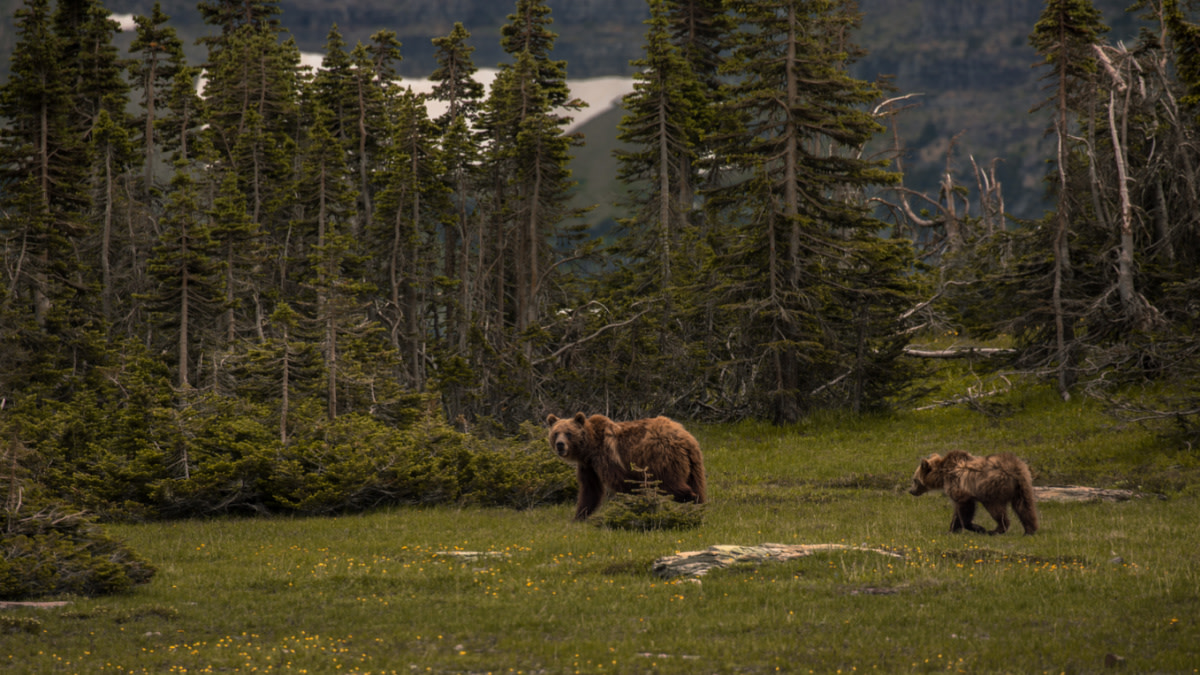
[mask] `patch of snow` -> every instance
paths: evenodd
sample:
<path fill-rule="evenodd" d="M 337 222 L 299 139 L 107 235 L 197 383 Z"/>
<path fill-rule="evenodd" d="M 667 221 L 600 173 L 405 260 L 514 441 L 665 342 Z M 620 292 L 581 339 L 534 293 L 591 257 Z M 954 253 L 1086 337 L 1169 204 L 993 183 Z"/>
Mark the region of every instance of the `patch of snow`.
<path fill-rule="evenodd" d="M 133 14 L 112 14 L 110 18 L 119 23 L 121 32 L 136 30 L 136 26 Z"/>

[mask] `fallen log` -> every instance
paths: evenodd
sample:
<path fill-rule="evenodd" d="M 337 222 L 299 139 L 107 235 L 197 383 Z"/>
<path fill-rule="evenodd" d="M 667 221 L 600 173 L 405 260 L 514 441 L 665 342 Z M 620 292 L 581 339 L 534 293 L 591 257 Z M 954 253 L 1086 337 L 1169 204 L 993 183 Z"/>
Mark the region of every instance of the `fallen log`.
<path fill-rule="evenodd" d="M 25 608 L 34 608 L 45 609 L 62 607 L 70 604 L 70 601 L 44 601 L 40 602 L 32 601 L 0 601 L 0 609 Z"/>
<path fill-rule="evenodd" d="M 979 357 L 988 358 L 1000 356 L 1009 356 L 1017 353 L 1015 349 L 1005 348 L 994 348 L 978 347 L 956 348 L 940 350 L 930 350 L 911 347 L 905 347 L 903 353 L 907 356 L 916 358 L 943 359 L 974 358 Z"/>
<path fill-rule="evenodd" d="M 1040 501 L 1064 503 L 1081 502 L 1113 502 L 1124 501 L 1143 496 L 1135 491 L 1126 489 L 1112 489 L 1078 486 L 1049 486 L 1045 487 L 1035 486 L 1034 490 L 1036 498 Z"/>
<path fill-rule="evenodd" d="M 770 543 L 757 545 L 714 545 L 704 550 L 686 552 L 660 558 L 653 563 L 652 571 L 656 576 L 666 579 L 683 576 L 700 577 L 715 568 L 723 568 L 739 563 L 781 562 L 827 551 L 865 551 L 896 558 L 903 558 L 900 553 L 883 549 L 836 544 L 791 545 Z"/>

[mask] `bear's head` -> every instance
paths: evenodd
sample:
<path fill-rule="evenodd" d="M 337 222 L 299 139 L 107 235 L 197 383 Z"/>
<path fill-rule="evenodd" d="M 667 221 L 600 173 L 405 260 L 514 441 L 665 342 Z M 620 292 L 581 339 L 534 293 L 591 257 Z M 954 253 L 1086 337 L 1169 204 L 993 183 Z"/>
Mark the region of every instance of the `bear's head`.
<path fill-rule="evenodd" d="M 922 459 L 912 478 L 912 485 L 909 491 L 910 495 L 919 496 L 931 489 L 938 489 L 943 486 L 944 474 L 940 470 L 943 458 L 935 453 L 927 458 Z"/>
<path fill-rule="evenodd" d="M 549 429 L 548 439 L 551 447 L 561 459 L 570 463 L 577 464 L 594 448 L 599 440 L 596 436 L 596 431 L 583 413 L 579 412 L 573 418 L 561 419 L 552 414 L 548 415 L 547 422 Z"/>
<path fill-rule="evenodd" d="M 580 412 L 571 418 L 561 419 L 552 414 L 547 417 L 550 446 L 560 458 L 569 463 L 609 475 L 615 475 L 621 472 L 624 465 L 619 446 L 619 425 L 603 415 L 596 414 L 589 417 Z"/>

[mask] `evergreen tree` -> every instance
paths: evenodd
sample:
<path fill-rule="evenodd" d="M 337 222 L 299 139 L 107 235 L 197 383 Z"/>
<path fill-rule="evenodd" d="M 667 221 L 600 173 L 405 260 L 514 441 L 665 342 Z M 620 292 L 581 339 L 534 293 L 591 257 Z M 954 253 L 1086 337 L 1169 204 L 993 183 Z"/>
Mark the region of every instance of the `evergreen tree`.
<path fill-rule="evenodd" d="M 550 59 L 557 35 L 549 29 L 552 23 L 551 8 L 542 0 L 517 0 L 515 12 L 507 17 L 508 23 L 501 27 L 501 47 L 510 56 L 515 58 L 524 53 L 532 57 L 534 72 L 529 78 L 540 87 L 549 107 L 553 109 L 567 104 L 570 96 L 566 81 L 566 61 Z M 501 70 L 517 67 L 518 63 L 501 64 Z"/>
<path fill-rule="evenodd" d="M 204 95 L 207 111 L 206 135 L 220 162 L 228 162 L 239 174 L 241 190 L 248 200 L 247 209 L 252 221 L 265 231 L 277 236 L 281 246 L 285 246 L 288 221 L 293 217 L 290 175 L 298 130 L 299 52 L 292 40 L 280 41 L 283 31 L 276 16 L 281 12 L 275 0 L 220 0 L 213 3 L 201 3 L 200 8 L 206 22 L 221 29 L 221 34 L 199 40 L 209 49 Z"/>
<path fill-rule="evenodd" d="M 481 124 L 491 141 L 487 166 L 494 191 L 489 239 L 496 244 L 512 244 L 512 248 L 498 255 L 497 276 L 494 280 L 495 307 L 520 334 L 536 323 L 545 291 L 553 279 L 546 273 L 551 270 L 549 241 L 571 244 L 570 234 L 557 226 L 572 216 L 566 202 L 573 184 L 568 167 L 573 139 L 562 132 L 567 120 L 558 110 L 575 104 L 569 100 L 565 62 L 550 59 L 556 35 L 547 28 L 552 22 L 549 7 L 539 0 L 518 0 L 516 10 L 502 30 L 501 45 L 514 61 L 502 64 L 487 100 Z"/>
<path fill-rule="evenodd" d="M 481 238 L 477 226 L 480 220 L 473 217 L 478 199 L 479 159 L 478 140 L 474 131 L 484 91 L 484 86 L 473 77 L 477 71 L 471 56 L 475 48 L 467 44 L 471 34 L 460 23 L 456 23 L 450 35 L 433 39 L 438 66 L 429 77 L 435 83 L 430 98 L 446 104 L 446 111 L 434 121 L 442 132 L 441 150 L 454 205 L 454 219 L 444 226 L 445 256 L 444 275 L 456 283 L 457 297 L 447 302 L 447 346 L 453 354 L 461 356 L 466 352 L 470 320 L 475 306 L 478 270 L 474 269 L 471 252 L 477 248 Z M 462 412 L 457 406 L 451 406 L 454 416 Z M 450 382 L 443 382 L 443 387 L 451 387 Z"/>
<path fill-rule="evenodd" d="M 346 165 L 344 146 L 335 138 L 336 117 L 321 105 L 314 96 L 308 129 L 301 152 L 301 172 L 297 184 L 300 217 L 296 225 L 310 244 L 307 254 L 307 267 L 304 274 L 305 288 L 310 293 L 313 320 L 321 327 L 321 342 L 325 365 L 327 414 L 331 420 L 338 415 L 339 339 L 344 326 L 356 323 L 355 318 L 364 314 L 359 297 L 364 288 L 355 281 L 348 233 L 355 218 L 353 181 Z"/>
<path fill-rule="evenodd" d="M 181 41 L 172 27 L 165 25 L 169 19 L 162 11 L 160 2 L 155 2 L 150 14 L 134 16 L 136 34 L 129 48 L 130 53 L 140 55 L 131 65 L 130 71 L 134 79 L 133 87 L 142 92 L 140 103 L 142 112 L 139 119 L 142 130 L 141 143 L 144 149 L 142 190 L 147 200 L 154 190 L 154 178 L 158 157 L 157 152 L 161 141 L 157 138 L 156 126 L 159 122 L 159 108 L 167 99 L 175 77 L 187 66 Z"/>
<path fill-rule="evenodd" d="M 471 56 L 475 48 L 467 44 L 470 35 L 461 22 L 456 22 L 450 34 L 433 39 L 437 66 L 428 79 L 435 83 L 430 98 L 446 103 L 446 111 L 436 120 L 439 126 L 444 129 L 460 116 L 468 120 L 472 119 L 476 113 L 484 93 L 484 86 L 473 77 L 477 71 Z"/>
<path fill-rule="evenodd" d="M 878 253 L 889 245 L 874 236 L 883 226 L 863 205 L 863 190 L 895 180 L 880 163 L 860 159 L 860 149 L 881 128 L 864 107 L 878 98 L 877 88 L 849 76 L 847 66 L 860 52 L 845 37 L 860 19 L 849 3 L 814 0 L 780 0 L 748 2 L 731 2 L 742 26 L 725 72 L 733 79 L 727 105 L 746 125 L 738 134 L 723 137 L 723 153 L 740 177 L 712 194 L 712 207 L 723 210 L 726 222 L 736 225 L 722 254 L 732 273 L 725 289 L 750 342 L 745 358 L 761 365 L 770 414 L 775 423 L 793 423 L 805 409 L 862 366 L 848 352 L 868 354 L 859 318 L 845 312 L 860 302 L 873 306 L 872 292 L 862 276 L 895 278 L 907 271 L 899 256 Z M 871 269 L 876 262 L 888 263 L 885 269 Z"/>
<path fill-rule="evenodd" d="M 67 58 L 65 43 L 54 31 L 48 0 L 31 0 L 14 14 L 18 41 L 11 58 L 11 71 L 7 82 L 0 86 L 0 116 L 8 122 L 0 131 L 0 184 L 6 186 L 0 194 L 8 250 L 22 251 L 13 273 L 9 299 L 28 307 L 35 323 L 44 329 L 55 306 L 72 301 L 79 287 L 66 281 L 78 278 L 78 262 L 74 257 L 72 239 L 84 232 L 83 215 L 87 206 L 86 151 L 77 121 L 75 102 L 76 69 Z"/>
<path fill-rule="evenodd" d="M 223 172 L 211 201 L 211 235 L 218 249 L 224 275 L 224 308 L 222 322 L 225 348 L 231 348 L 238 337 L 239 325 L 243 330 L 249 325 L 261 332 L 262 322 L 258 317 L 261 312 L 264 275 L 260 272 L 264 250 L 262 235 L 247 213 L 245 197 L 239 190 L 237 173 L 228 169 Z"/>
<path fill-rule="evenodd" d="M 98 185 L 94 202 L 100 211 L 98 234 L 99 238 L 98 253 L 101 289 L 101 314 L 110 325 L 117 321 L 115 302 L 119 295 L 125 295 L 117 286 L 114 270 L 135 271 L 143 264 L 137 253 L 143 240 L 134 241 L 136 234 L 131 227 L 117 228 L 117 212 L 119 205 L 125 201 L 122 177 L 132 165 L 136 153 L 127 128 L 113 120 L 105 109 L 101 111 L 92 133 L 92 154 L 96 159 L 99 168 Z M 121 232 L 131 233 L 122 237 Z"/>
<path fill-rule="evenodd" d="M 437 143 L 437 128 L 429 119 L 422 97 L 408 89 L 396 101 L 389 130 L 390 141 L 386 153 L 371 240 L 375 250 L 381 252 L 379 285 L 386 301 L 379 313 L 401 358 L 401 384 L 415 390 L 423 389 L 428 378 L 426 367 L 430 336 L 437 334 L 437 326 L 431 322 L 441 314 L 441 308 L 434 307 L 437 272 L 443 256 L 439 255 L 439 226 L 452 218 L 448 190 L 444 180 L 445 170 Z"/>
<path fill-rule="evenodd" d="M 728 131 L 735 122 L 723 113 L 727 110 L 720 104 L 725 89 L 720 72 L 736 28 L 735 14 L 727 11 L 722 0 L 670 0 L 665 6 L 671 41 L 688 64 L 694 77 L 704 88 L 704 105 L 693 104 L 698 134 L 691 139 L 696 157 L 705 158 L 714 155 L 708 139 L 721 136 L 723 130 Z M 699 189 L 701 181 L 714 185 L 719 184 L 722 175 L 720 163 L 708 162 L 701 175 L 700 169 L 686 165 L 679 167 L 681 176 L 693 176 L 693 184 L 683 186 L 690 191 L 680 196 L 680 202 L 690 203 Z M 693 211 L 691 221 L 703 214 Z"/>
<path fill-rule="evenodd" d="M 196 81 L 202 69 L 196 67 L 189 67 L 180 62 L 176 66 L 166 94 L 164 114 L 155 121 L 155 131 L 164 151 L 169 153 L 168 158 L 172 164 L 191 161 L 194 152 L 193 147 L 206 122 L 206 107 L 196 88 Z"/>
<path fill-rule="evenodd" d="M 197 187 L 188 166 L 180 164 L 176 167 L 162 221 L 162 234 L 149 262 L 149 272 L 157 283 L 151 295 L 146 299 L 152 311 L 174 339 L 174 351 L 177 357 L 176 379 L 179 390 L 186 390 L 194 386 L 192 375 L 195 364 L 202 354 L 193 351 L 193 346 L 213 345 L 213 320 L 221 312 L 224 293 L 221 283 L 220 266 L 207 215 L 202 207 Z"/>
<path fill-rule="evenodd" d="M 620 250 L 634 260 L 648 262 L 654 271 L 639 275 L 637 293 L 650 295 L 665 291 L 672 283 L 672 265 L 682 238 L 687 234 L 695 183 L 696 145 L 703 133 L 699 123 L 706 101 L 706 92 L 680 51 L 670 40 L 667 14 L 670 4 L 668 0 L 651 0 L 645 58 L 631 63 L 640 70 L 635 76 L 634 91 L 622 100 L 626 113 L 621 123 L 618 139 L 632 149 L 615 152 L 619 162 L 618 178 L 630 186 L 633 197 L 632 218 L 623 223 L 625 234 L 620 243 Z M 692 267 L 698 267 L 698 260 L 688 261 Z"/>
<path fill-rule="evenodd" d="M 353 72 L 358 64 L 353 64 L 345 50 L 345 40 L 334 23 L 327 36 L 321 67 L 312 78 L 310 93 L 316 104 L 328 111 L 330 119 L 328 123 L 329 129 L 337 140 L 350 147 L 349 140 L 357 121 L 350 109 L 355 99 L 354 87 L 352 82 Z"/>
<path fill-rule="evenodd" d="M 1038 107 L 1050 107 L 1053 119 L 1052 131 L 1057 140 L 1056 173 L 1051 189 L 1058 199 L 1051 230 L 1054 234 L 1050 243 L 1052 257 L 1049 294 L 1049 315 L 1036 305 L 1026 323 L 1035 329 L 1028 332 L 1037 340 L 1038 326 L 1053 325 L 1053 359 L 1056 363 L 1059 395 L 1066 399 L 1076 376 L 1074 372 L 1076 322 L 1081 310 L 1079 303 L 1082 299 L 1072 285 L 1075 269 L 1072 260 L 1070 240 L 1074 221 L 1081 217 L 1084 207 L 1084 192 L 1071 186 L 1072 165 L 1078 159 L 1074 154 L 1076 143 L 1071 136 L 1071 122 L 1075 114 L 1085 109 L 1081 98 L 1088 96 L 1093 87 L 1097 64 L 1093 49 L 1107 28 L 1100 21 L 1100 15 L 1089 0 L 1049 0 L 1029 40 L 1052 71 L 1046 77 L 1050 80 L 1051 97 Z"/>
<path fill-rule="evenodd" d="M 129 86 L 123 75 L 128 64 L 119 58 L 119 51 L 112 41 L 119 25 L 99 0 L 59 0 L 54 19 L 54 29 L 62 43 L 62 58 L 73 82 L 74 122 L 84 138 L 88 138 L 97 121 L 101 111 L 107 111 L 112 120 L 127 124 L 126 114 Z"/>

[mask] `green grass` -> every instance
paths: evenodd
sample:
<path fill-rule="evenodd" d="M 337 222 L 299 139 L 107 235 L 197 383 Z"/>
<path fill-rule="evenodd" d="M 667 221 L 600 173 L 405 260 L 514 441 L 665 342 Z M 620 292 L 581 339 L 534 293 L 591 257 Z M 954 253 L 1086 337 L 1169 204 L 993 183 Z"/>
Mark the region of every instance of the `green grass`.
<path fill-rule="evenodd" d="M 1094 672 L 1104 670 L 1107 654 L 1121 658 L 1125 672 L 1195 672 L 1200 665 L 1200 494 L 1200 462 L 1196 453 L 1167 446 L 1143 429 L 1117 426 L 1092 403 L 1063 403 L 1041 393 L 1008 398 L 1008 417 L 951 409 L 854 419 L 823 414 L 791 430 L 753 423 L 693 428 L 706 451 L 712 499 L 700 528 L 642 533 L 573 523 L 571 504 L 522 511 L 469 508 L 396 509 L 339 518 L 189 521 L 110 528 L 160 569 L 155 581 L 123 596 L 75 600 L 65 608 L 0 608 L 0 668 L 13 672 L 207 673 L 443 673 Z M 914 498 L 903 492 L 920 456 L 954 447 L 977 453 L 1011 450 L 1030 461 L 1040 485 L 1075 482 L 1161 493 L 1122 503 L 1041 504 L 1043 530 L 1036 536 L 949 535 L 950 505 L 940 494 Z M 863 544 L 903 552 L 902 560 L 858 551 L 829 552 L 793 561 L 716 570 L 699 580 L 662 581 L 649 573 L 656 557 L 716 545 L 766 542 Z"/>

